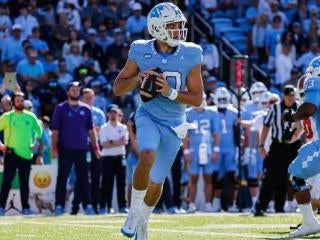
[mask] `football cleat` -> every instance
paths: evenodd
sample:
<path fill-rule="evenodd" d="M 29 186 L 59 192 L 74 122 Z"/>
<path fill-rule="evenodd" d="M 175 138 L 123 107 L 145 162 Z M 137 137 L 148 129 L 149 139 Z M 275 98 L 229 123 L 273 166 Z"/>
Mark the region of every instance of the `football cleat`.
<path fill-rule="evenodd" d="M 306 236 L 313 234 L 320 233 L 320 224 L 317 222 L 315 222 L 311 224 L 307 224 L 303 223 L 297 230 L 290 233 L 289 232 L 289 236 L 290 238 Z"/>
<path fill-rule="evenodd" d="M 148 235 L 147 231 L 148 223 L 145 219 L 140 219 L 138 222 L 136 235 L 135 236 L 135 240 L 148 240 Z"/>
<path fill-rule="evenodd" d="M 131 238 L 135 236 L 137 228 L 138 220 L 139 220 L 138 209 L 132 209 L 130 210 L 124 225 L 121 228 L 121 233 L 125 236 Z"/>

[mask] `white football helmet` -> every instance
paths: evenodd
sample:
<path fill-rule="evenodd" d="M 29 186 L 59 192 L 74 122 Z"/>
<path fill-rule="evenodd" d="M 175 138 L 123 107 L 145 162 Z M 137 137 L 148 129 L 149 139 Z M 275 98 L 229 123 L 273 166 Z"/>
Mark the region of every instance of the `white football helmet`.
<path fill-rule="evenodd" d="M 147 17 L 147 24 L 149 33 L 155 38 L 166 43 L 170 46 L 175 47 L 182 41 L 186 41 L 188 28 L 184 28 L 187 20 L 183 13 L 177 6 L 172 3 L 164 2 L 166 3 L 160 3 L 153 7 L 149 13 Z M 171 23 L 175 23 L 177 22 L 181 23 L 180 29 L 167 29 L 167 25 Z"/>
<path fill-rule="evenodd" d="M 224 109 L 228 107 L 230 103 L 231 97 L 230 92 L 224 87 L 220 87 L 216 89 L 215 94 L 215 104 L 216 104 L 218 108 L 220 108 Z"/>
<path fill-rule="evenodd" d="M 320 76 L 320 56 L 318 56 L 316 57 L 312 60 L 311 61 L 309 65 L 306 70 L 306 74 L 311 74 L 309 75 L 313 77 Z"/>
<path fill-rule="evenodd" d="M 268 91 L 267 91 L 263 93 L 262 93 L 259 100 L 261 101 L 259 102 L 261 107 L 263 110 L 267 110 L 270 106 L 270 100 L 272 96 L 272 93 Z"/>
<path fill-rule="evenodd" d="M 260 102 L 260 98 L 261 94 L 262 94 L 267 91 L 267 89 L 265 85 L 261 82 L 257 82 L 253 83 L 250 89 L 250 94 L 254 103 L 258 103 Z"/>

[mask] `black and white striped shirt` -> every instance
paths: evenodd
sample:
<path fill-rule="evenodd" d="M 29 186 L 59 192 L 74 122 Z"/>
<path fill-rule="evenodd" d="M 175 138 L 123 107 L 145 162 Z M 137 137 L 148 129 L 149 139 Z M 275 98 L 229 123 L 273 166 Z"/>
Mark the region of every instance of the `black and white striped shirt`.
<path fill-rule="evenodd" d="M 282 143 L 282 139 L 283 133 L 287 126 L 288 126 L 292 127 L 292 123 L 286 123 L 282 121 L 282 116 L 285 109 L 291 109 L 294 111 L 296 111 L 299 105 L 297 101 L 290 107 L 285 106 L 284 101 L 283 99 L 280 103 L 275 104 L 272 106 L 264 120 L 264 124 L 267 128 L 268 126 L 272 132 L 271 133 L 272 140 L 276 140 Z"/>

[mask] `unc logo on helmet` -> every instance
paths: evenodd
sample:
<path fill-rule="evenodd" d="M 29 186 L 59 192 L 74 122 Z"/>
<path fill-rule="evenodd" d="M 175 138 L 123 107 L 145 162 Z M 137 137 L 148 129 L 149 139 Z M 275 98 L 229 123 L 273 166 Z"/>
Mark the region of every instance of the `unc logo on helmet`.
<path fill-rule="evenodd" d="M 181 10 L 175 5 L 171 3 L 160 3 L 153 8 L 148 15 L 147 20 L 148 31 L 153 37 L 166 43 L 170 46 L 174 47 L 178 45 L 180 41 L 185 41 L 187 36 L 187 28 L 185 28 L 185 24 L 187 20 Z M 167 25 L 173 23 L 181 23 L 179 29 L 167 29 Z"/>
<path fill-rule="evenodd" d="M 312 60 L 307 68 L 306 73 L 311 75 L 312 77 L 319 76 L 320 76 L 320 56 L 317 57 Z"/>

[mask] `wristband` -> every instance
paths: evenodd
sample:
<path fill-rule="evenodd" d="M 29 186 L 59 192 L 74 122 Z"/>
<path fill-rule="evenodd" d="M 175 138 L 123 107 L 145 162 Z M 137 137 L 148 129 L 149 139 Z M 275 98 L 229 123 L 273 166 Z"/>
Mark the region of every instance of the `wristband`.
<path fill-rule="evenodd" d="M 215 152 L 220 152 L 220 147 L 216 146 L 213 148 L 214 153 Z"/>
<path fill-rule="evenodd" d="M 184 149 L 183 152 L 184 155 L 189 155 L 191 153 L 190 149 Z"/>
<path fill-rule="evenodd" d="M 53 151 L 57 151 L 58 149 L 57 145 L 53 145 L 52 148 Z"/>
<path fill-rule="evenodd" d="M 260 148 L 264 148 L 264 144 L 260 144 L 259 147 Z"/>
<path fill-rule="evenodd" d="M 164 96 L 166 97 L 171 100 L 172 100 L 172 101 L 176 99 L 178 95 L 178 91 L 176 89 L 170 88 L 168 95 Z"/>

